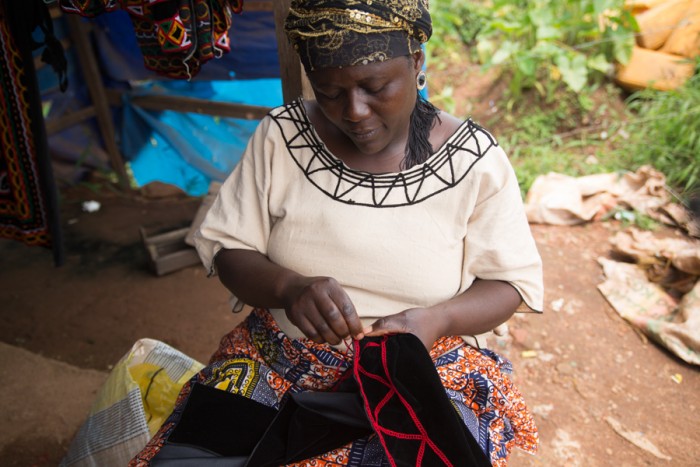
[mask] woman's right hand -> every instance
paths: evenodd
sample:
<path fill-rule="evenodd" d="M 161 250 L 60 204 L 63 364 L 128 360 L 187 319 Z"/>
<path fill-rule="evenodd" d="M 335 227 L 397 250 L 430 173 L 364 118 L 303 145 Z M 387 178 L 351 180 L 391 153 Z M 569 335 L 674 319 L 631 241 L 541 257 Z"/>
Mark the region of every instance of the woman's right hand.
<path fill-rule="evenodd" d="M 288 319 L 302 331 L 305 336 L 318 343 L 338 344 L 344 339 L 350 336 L 360 340 L 363 336 L 363 329 L 361 321 L 349 296 L 336 280 L 330 277 L 311 277 L 297 276 L 288 287 L 285 294 L 288 298 L 285 308 Z"/>
<path fill-rule="evenodd" d="M 237 298 L 249 305 L 256 307 L 285 309 L 288 319 L 302 331 L 304 335 L 318 343 L 326 343 L 337 344 L 349 336 L 359 339 L 363 337 L 362 324 L 353 304 L 345 291 L 335 279 L 328 277 L 308 277 L 273 263 L 268 257 L 254 250 L 234 249 L 222 249 L 216 254 L 215 261 L 220 280 Z"/>

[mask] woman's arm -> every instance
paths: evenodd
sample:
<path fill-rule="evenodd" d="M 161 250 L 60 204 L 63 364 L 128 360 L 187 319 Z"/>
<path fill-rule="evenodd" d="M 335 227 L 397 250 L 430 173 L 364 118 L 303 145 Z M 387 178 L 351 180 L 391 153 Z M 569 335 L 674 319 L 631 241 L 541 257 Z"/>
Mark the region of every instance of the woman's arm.
<path fill-rule="evenodd" d="M 376 321 L 371 328 L 365 330 L 365 335 L 373 336 L 394 333 L 411 333 L 416 335 L 429 350 L 439 337 L 453 335 L 475 335 L 490 331 L 510 318 L 522 300 L 515 287 L 506 282 L 491 280 L 476 280 L 469 289 L 447 301 L 427 308 L 412 308 Z"/>
<path fill-rule="evenodd" d="M 362 324 L 349 297 L 335 279 L 328 277 L 307 277 L 273 263 L 264 255 L 256 251 L 239 249 L 221 249 L 216 256 L 215 262 L 220 280 L 237 298 L 252 306 L 285 309 L 288 319 L 308 337 L 318 343 L 328 342 L 335 345 L 350 335 L 359 340 L 363 335 Z"/>

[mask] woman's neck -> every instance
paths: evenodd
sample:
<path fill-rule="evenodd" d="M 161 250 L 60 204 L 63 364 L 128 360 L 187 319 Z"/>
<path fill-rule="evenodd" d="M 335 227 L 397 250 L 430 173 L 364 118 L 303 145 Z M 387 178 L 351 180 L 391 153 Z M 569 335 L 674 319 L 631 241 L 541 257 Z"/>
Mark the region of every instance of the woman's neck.
<path fill-rule="evenodd" d="M 389 147 L 377 154 L 365 154 L 358 150 L 349 138 L 325 117 L 314 100 L 304 100 L 306 113 L 318 136 L 332 154 L 351 169 L 375 174 L 396 173 L 401 171 L 406 152 L 406 146 L 408 139 L 408 127 L 406 131 L 406 137 L 401 142 Z M 435 149 L 440 148 L 460 126 L 461 121 L 455 117 L 444 112 L 440 112 L 439 117 L 431 131 L 430 138 L 431 145 Z"/>

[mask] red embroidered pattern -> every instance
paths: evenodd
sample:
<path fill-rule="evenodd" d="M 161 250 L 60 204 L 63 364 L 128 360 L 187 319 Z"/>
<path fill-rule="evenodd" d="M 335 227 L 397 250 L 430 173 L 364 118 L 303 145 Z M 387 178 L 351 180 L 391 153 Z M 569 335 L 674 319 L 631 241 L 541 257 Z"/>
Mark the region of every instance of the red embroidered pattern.
<path fill-rule="evenodd" d="M 360 355 L 359 342 L 355 341 L 354 346 L 356 357 L 353 370 L 365 403 L 366 410 L 370 423 L 379 437 L 391 465 L 396 467 L 396 463 L 387 449 L 385 437 L 389 436 L 402 439 L 420 441 L 420 448 L 414 465 L 421 466 L 424 452 L 427 447 L 433 450 L 446 466 L 452 466 L 452 464 L 429 436 L 412 407 L 401 395 L 397 390 L 392 381 L 387 363 L 386 342 L 387 335 L 379 343 L 371 342 L 366 347 L 380 347 L 383 374 L 379 375 L 368 372 L 362 365 Z M 392 397 L 398 398 L 413 422 L 418 434 L 394 431 L 382 426 L 379 420 L 380 413 Z M 373 411 L 368 403 L 360 374 L 379 382 L 388 389 L 386 393 Z"/>

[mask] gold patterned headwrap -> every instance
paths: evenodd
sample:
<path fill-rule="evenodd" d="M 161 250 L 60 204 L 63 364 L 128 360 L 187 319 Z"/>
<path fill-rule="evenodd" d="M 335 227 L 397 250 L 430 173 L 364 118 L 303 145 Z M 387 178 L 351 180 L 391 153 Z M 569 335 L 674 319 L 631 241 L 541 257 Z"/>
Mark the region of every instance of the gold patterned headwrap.
<path fill-rule="evenodd" d="M 285 22 L 285 31 L 291 43 L 297 51 L 306 70 L 311 71 L 318 69 L 351 66 L 383 61 L 400 56 L 411 54 L 420 49 L 420 45 L 428 40 L 432 32 L 431 20 L 428 8 L 428 0 L 292 0 L 290 10 Z"/>

